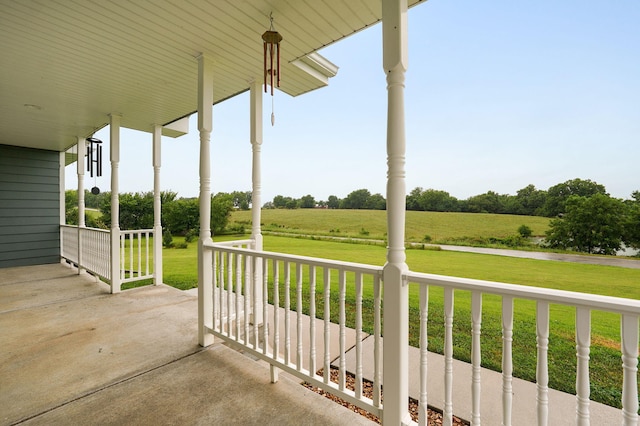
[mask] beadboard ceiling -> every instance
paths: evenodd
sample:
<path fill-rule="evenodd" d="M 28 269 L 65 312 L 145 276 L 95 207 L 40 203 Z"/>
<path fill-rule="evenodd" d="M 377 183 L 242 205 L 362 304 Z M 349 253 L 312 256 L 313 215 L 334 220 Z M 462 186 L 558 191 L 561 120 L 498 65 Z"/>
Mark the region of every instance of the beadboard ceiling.
<path fill-rule="evenodd" d="M 197 56 L 203 53 L 214 59 L 214 104 L 247 90 L 252 79 L 262 79 L 263 53 L 261 35 L 269 26 L 269 15 L 273 13 L 275 29 L 282 34 L 281 91 L 296 96 L 324 86 L 338 68 L 314 52 L 319 49 L 378 22 L 381 18 L 381 0 L 207 0 L 0 0 L 0 144 L 4 144 L 62 151 L 76 143 L 78 137 L 86 137 L 108 124 L 110 113 L 122 114 L 122 127 L 150 132 L 154 124 L 164 125 L 194 112 L 197 108 Z M 421 0 L 409 0 L 411 7 Z"/>

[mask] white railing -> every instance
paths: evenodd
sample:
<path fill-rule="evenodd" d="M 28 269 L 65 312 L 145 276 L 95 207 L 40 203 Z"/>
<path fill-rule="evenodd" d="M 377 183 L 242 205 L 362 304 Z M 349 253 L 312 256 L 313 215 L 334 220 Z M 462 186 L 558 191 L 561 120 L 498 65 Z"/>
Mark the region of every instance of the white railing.
<path fill-rule="evenodd" d="M 107 280 L 111 280 L 111 272 L 110 268 L 111 260 L 111 250 L 110 246 L 111 238 L 110 232 L 106 230 L 91 228 L 79 228 L 80 245 L 78 249 L 80 254 L 80 259 L 78 263 L 81 267 L 94 274 Z"/>
<path fill-rule="evenodd" d="M 151 238 L 153 234 L 153 229 L 146 229 L 142 230 L 120 230 L 120 277 L 121 283 L 131 282 L 146 279 L 153 278 L 153 247 L 151 243 Z"/>
<path fill-rule="evenodd" d="M 61 225 L 61 257 L 81 268 L 86 270 L 106 280 L 111 281 L 111 232 L 107 230 L 66 225 Z M 124 230 L 120 232 L 119 251 L 119 275 L 121 283 L 153 278 L 153 248 L 151 241 L 153 230 Z"/>
<path fill-rule="evenodd" d="M 78 254 L 78 235 L 79 231 L 77 226 L 61 225 L 60 229 L 61 247 L 61 257 L 77 265 L 79 261 Z"/>
<path fill-rule="evenodd" d="M 272 364 L 272 381 L 276 381 L 280 369 L 329 392 L 376 415 L 381 417 L 381 285 L 382 267 L 259 251 L 233 247 L 236 243 L 205 244 L 203 249 L 212 251 L 213 281 L 212 285 L 213 327 L 208 330 L 213 334 Z M 355 330 L 355 390 L 346 387 L 347 319 L 346 303 L 347 291 L 350 295 L 350 305 L 355 305 L 355 311 L 348 314 L 356 318 L 348 325 Z M 373 328 L 369 333 L 373 334 L 373 371 L 363 372 L 363 315 L 368 315 Z M 363 395 L 363 377 L 373 377 L 373 399 Z M 330 335 L 332 327 L 337 327 L 339 345 L 332 353 Z M 331 363 L 337 364 L 338 378 L 337 383 L 331 381 Z M 316 327 L 323 327 L 323 338 L 316 343 Z M 331 300 L 337 300 L 338 312 L 331 312 Z M 252 321 L 251 312 L 262 312 L 262 317 Z M 368 300 L 369 312 L 363 313 L 363 299 Z M 264 298 L 248 297 L 260 290 Z M 316 325 L 316 317 L 323 317 L 322 324 Z M 331 290 L 337 281 L 337 292 Z M 324 371 L 318 375 L 319 367 Z"/>
<path fill-rule="evenodd" d="M 572 292 L 410 272 L 406 276 L 407 283 L 419 284 L 420 312 L 420 406 L 427 406 L 427 323 L 429 288 L 434 287 L 443 289 L 444 343 L 445 364 L 444 369 L 444 425 L 451 425 L 453 410 L 453 331 L 454 290 L 471 291 L 471 351 L 472 375 L 471 379 L 472 407 L 471 424 L 480 424 L 481 416 L 480 410 L 481 384 L 480 376 L 481 362 L 480 339 L 483 295 L 493 295 L 501 297 L 503 350 L 502 357 L 502 425 L 511 425 L 513 364 L 512 357 L 514 298 L 535 301 L 537 358 L 536 379 L 537 387 L 536 408 L 538 425 L 552 424 L 549 420 L 549 372 L 548 365 L 549 335 L 549 304 L 568 306 L 576 310 L 576 425 L 588 425 L 590 420 L 589 405 L 590 389 L 589 366 L 591 323 L 591 311 L 600 311 L 618 314 L 621 319 L 621 350 L 623 379 L 621 419 L 612 422 L 633 425 L 638 425 L 638 379 L 637 375 L 640 301 Z M 421 418 L 420 424 L 427 422 Z"/>
<path fill-rule="evenodd" d="M 110 267 L 111 263 L 110 242 L 111 240 L 109 231 L 93 228 L 84 228 L 76 226 L 66 225 L 61 225 L 61 257 L 79 267 L 107 280 L 111 279 Z"/>

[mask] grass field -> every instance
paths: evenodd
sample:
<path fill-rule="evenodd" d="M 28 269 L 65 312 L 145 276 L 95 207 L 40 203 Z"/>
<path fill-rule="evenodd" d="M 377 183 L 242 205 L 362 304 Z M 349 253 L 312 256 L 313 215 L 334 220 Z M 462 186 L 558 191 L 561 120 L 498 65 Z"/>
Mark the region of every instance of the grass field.
<path fill-rule="evenodd" d="M 478 254 L 415 249 L 407 251 L 407 262 L 413 271 L 424 272 L 615 296 L 640 299 L 640 270 L 484 255 Z M 591 399 L 615 406 L 620 406 L 622 375 L 620 355 L 619 319 L 616 315 L 594 312 L 592 316 L 591 381 Z M 549 363 L 551 387 L 568 392 L 575 392 L 575 309 L 552 304 Z M 377 265 L 384 265 L 386 250 L 379 246 L 268 236 L 265 239 L 265 250 Z M 535 381 L 535 306 L 532 302 L 517 300 L 515 306 L 514 329 L 514 375 L 527 380 Z M 482 354 L 483 366 L 499 371 L 501 364 L 501 306 L 499 298 L 486 295 L 483 299 Z M 196 286 L 196 243 L 191 243 L 188 249 L 164 249 L 164 281 L 179 288 L 190 288 Z M 470 317 L 470 293 L 457 290 L 455 295 L 454 344 L 454 357 L 469 361 L 471 348 Z M 442 290 L 432 286 L 430 293 L 429 320 L 429 349 L 442 354 L 444 340 Z M 410 287 L 410 341 L 415 346 L 418 341 L 418 285 Z M 349 325 L 353 327 L 354 293 L 351 285 L 347 297 Z M 369 318 L 368 330 L 371 331 L 372 312 L 368 310 L 365 302 L 365 320 Z M 331 314 L 337 313 L 337 294 L 332 300 Z M 316 288 L 316 297 L 321 307 L 322 285 Z M 214 238 L 220 240 L 245 238 L 226 236 Z M 303 307 L 308 306 L 308 296 L 303 302 Z M 323 316 L 322 310 L 318 309 L 317 316 Z M 364 298 L 372 294 L 370 288 Z M 285 291 L 280 288 L 281 299 Z"/>
<path fill-rule="evenodd" d="M 494 238 L 503 238 L 516 235 L 519 226 L 525 225 L 531 228 L 534 236 L 543 236 L 549 225 L 549 218 L 530 216 L 466 213 L 451 213 L 406 211 L 406 242 L 423 242 L 427 234 L 432 242 L 445 243 L 466 242 L 471 244 L 475 240 Z M 356 238 L 386 239 L 386 211 L 361 210 L 299 209 L 290 210 L 275 209 L 262 210 L 262 227 L 263 231 Z M 241 225 L 250 230 L 251 224 L 251 211 L 236 211 L 232 213 L 230 226 Z"/>

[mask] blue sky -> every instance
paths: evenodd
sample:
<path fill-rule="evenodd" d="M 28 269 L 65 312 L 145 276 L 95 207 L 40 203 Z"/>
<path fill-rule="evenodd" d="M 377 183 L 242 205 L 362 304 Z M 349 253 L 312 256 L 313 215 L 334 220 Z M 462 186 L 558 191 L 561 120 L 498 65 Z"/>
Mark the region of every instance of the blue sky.
<path fill-rule="evenodd" d="M 612 196 L 626 198 L 640 186 L 640 2 L 636 0 L 585 1 L 430 0 L 409 11 L 409 65 L 406 82 L 407 192 L 416 187 L 444 190 L 461 200 L 490 190 L 511 195 L 531 183 L 541 190 L 573 178 L 590 179 L 604 185 Z M 264 141 L 262 151 L 263 203 L 280 194 L 297 198 L 309 194 L 322 201 L 334 194 L 341 198 L 360 187 L 386 195 L 386 84 L 381 62 L 381 28 L 379 24 L 319 52 L 341 68 L 327 87 L 296 98 L 278 92 L 273 99 L 277 124 L 270 125 L 271 96 L 264 96 Z M 245 93 L 214 107 L 214 130 L 212 136 L 212 193 L 251 190 L 251 147 L 249 141 L 249 96 Z M 177 139 L 163 138 L 162 187 L 184 196 L 197 196 L 199 139 L 194 115 L 189 134 Z M 149 191 L 153 189 L 153 170 L 151 166 L 151 135 L 122 129 L 121 192 Z M 74 166 L 67 169 L 67 189 L 76 187 Z M 110 189 L 107 163 L 104 176 L 96 180 L 102 190 Z M 95 134 L 108 144 L 108 129 Z M 87 177 L 87 188 L 95 183 Z"/>

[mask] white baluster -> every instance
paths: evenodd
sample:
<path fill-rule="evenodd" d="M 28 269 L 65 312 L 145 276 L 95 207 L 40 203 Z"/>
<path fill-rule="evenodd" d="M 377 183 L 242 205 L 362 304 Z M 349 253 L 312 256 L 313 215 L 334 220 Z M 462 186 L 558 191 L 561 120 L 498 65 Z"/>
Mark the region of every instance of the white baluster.
<path fill-rule="evenodd" d="M 142 237 L 142 233 L 138 231 L 137 235 L 138 249 L 138 261 L 137 263 L 138 277 L 142 276 L 142 240 L 141 242 Z M 133 277 L 133 273 L 132 271 L 132 275 Z"/>
<path fill-rule="evenodd" d="M 420 292 L 419 300 L 420 306 L 420 384 L 419 407 L 419 426 L 426 426 L 428 421 L 428 412 L 427 408 L 428 402 L 427 393 L 428 363 L 428 331 L 427 327 L 428 321 L 428 303 L 429 289 L 428 285 L 420 284 L 419 288 Z"/>
<path fill-rule="evenodd" d="M 380 407 L 381 403 L 381 351 L 380 347 L 381 343 L 381 280 L 379 275 L 374 276 L 374 367 L 373 390 L 373 405 L 376 407 Z"/>
<path fill-rule="evenodd" d="M 339 363 L 339 376 L 338 385 L 340 390 L 343 391 L 346 385 L 346 355 L 345 357 L 346 349 L 345 338 L 346 328 L 345 324 L 346 320 L 345 309 L 346 287 L 346 272 L 340 269 L 339 274 L 339 344 L 340 348 Z"/>
<path fill-rule="evenodd" d="M 638 426 L 638 410 L 639 406 L 638 395 L 638 345 L 639 335 L 638 324 L 639 316 L 624 314 L 621 319 L 621 340 L 623 375 L 623 386 L 622 403 L 623 421 L 625 426 Z"/>
<path fill-rule="evenodd" d="M 328 267 L 323 268 L 324 274 L 324 350 L 324 354 L 323 377 L 324 383 L 329 383 L 330 379 L 330 364 L 331 360 L 330 351 L 330 271 Z"/>
<path fill-rule="evenodd" d="M 273 296 L 274 328 L 273 359 L 277 360 L 279 356 L 279 269 L 277 261 L 273 259 L 272 264 L 274 272 L 274 277 L 273 281 L 274 285 Z M 270 366 L 271 382 L 274 383 L 278 381 L 279 371 L 273 364 Z"/>
<path fill-rule="evenodd" d="M 537 393 L 537 420 L 539 426 L 546 426 L 548 423 L 548 364 L 549 320 L 549 302 L 537 301 L 537 308 L 536 322 L 537 326 L 537 367 L 536 371 Z"/>
<path fill-rule="evenodd" d="M 296 292 L 297 298 L 296 302 L 297 314 L 297 346 L 296 367 L 298 371 L 301 371 L 302 367 L 303 348 L 302 337 L 302 279 L 303 271 L 302 264 L 298 263 L 296 265 Z"/>
<path fill-rule="evenodd" d="M 239 254 L 236 255 L 235 270 L 235 281 L 236 281 L 234 297 L 235 299 L 235 340 L 239 342 L 240 336 L 240 319 L 241 305 L 242 283 L 242 274 L 243 256 Z"/>
<path fill-rule="evenodd" d="M 310 326 L 309 336 L 310 340 L 309 365 L 309 374 L 312 378 L 315 374 L 316 368 L 316 335 L 315 337 L 316 330 L 315 326 L 316 312 L 316 301 L 315 297 L 316 287 L 316 267 L 312 265 L 309 269 L 309 280 L 310 304 L 309 308 Z"/>
<path fill-rule="evenodd" d="M 503 296 L 502 301 L 502 338 L 503 342 L 502 363 L 502 378 L 503 382 L 502 389 L 502 397 L 503 413 L 502 426 L 511 426 L 512 418 L 512 408 L 513 390 L 512 386 L 513 378 L 512 374 L 513 370 L 512 353 L 513 331 L 513 298 L 510 296 Z"/>
<path fill-rule="evenodd" d="M 221 334 L 224 330 L 224 288 L 226 280 L 225 277 L 226 266 L 225 265 L 226 254 L 223 252 L 218 253 L 220 257 L 219 274 L 219 285 L 217 290 L 219 295 L 218 299 L 219 303 L 219 313 L 220 317 L 219 324 L 219 331 Z"/>
<path fill-rule="evenodd" d="M 262 281 L 263 289 L 262 296 L 263 310 L 263 324 L 264 324 L 262 332 L 263 332 L 263 354 L 267 355 L 268 351 L 268 334 L 269 330 L 268 323 L 269 325 L 268 316 L 268 261 L 264 258 L 259 259 L 262 263 Z"/>
<path fill-rule="evenodd" d="M 231 318 L 232 306 L 231 301 L 233 289 L 233 255 L 227 251 L 227 274 L 226 299 L 227 303 L 226 320 L 226 332 L 227 336 L 231 336 L 232 332 Z"/>
<path fill-rule="evenodd" d="M 211 294 L 212 304 L 212 326 L 214 330 L 218 331 L 217 325 L 218 321 L 218 314 L 217 297 L 218 275 L 218 270 L 219 266 L 218 263 L 219 251 L 213 251 L 212 256 L 212 268 L 213 272 L 212 277 L 212 290 Z"/>
<path fill-rule="evenodd" d="M 132 233 L 128 233 L 129 241 L 129 246 L 130 250 L 129 255 L 129 278 L 132 278 L 134 275 L 134 262 L 133 258 L 134 250 L 134 237 L 133 239 L 134 234 L 131 232 Z"/>
<path fill-rule="evenodd" d="M 590 423 L 589 402 L 590 392 L 589 367 L 590 341 L 590 308 L 576 308 L 576 351 L 577 361 L 576 384 L 576 397 L 577 401 L 576 412 L 576 424 L 580 426 L 588 426 Z"/>
<path fill-rule="evenodd" d="M 285 315 L 284 319 L 285 327 L 284 331 L 285 333 L 284 360 L 285 365 L 289 365 L 290 361 L 291 350 L 290 346 L 291 342 L 290 327 L 290 264 L 287 260 L 284 263 L 284 282 L 285 286 L 284 291 Z"/>
<path fill-rule="evenodd" d="M 276 361 L 278 359 L 279 353 L 279 267 L 277 261 L 273 259 L 274 280 L 273 294 L 274 326 L 273 356 Z"/>
<path fill-rule="evenodd" d="M 150 258 L 149 253 L 150 253 L 149 248 L 149 240 L 150 240 L 149 236 L 149 232 L 146 232 L 145 235 L 146 254 L 145 265 L 146 263 L 145 275 L 149 275 Z"/>
<path fill-rule="evenodd" d="M 481 425 L 480 406 L 481 384 L 481 339 L 482 299 L 482 293 L 475 291 L 472 294 L 472 347 L 471 351 L 472 363 L 472 425 Z"/>
<path fill-rule="evenodd" d="M 362 294 L 363 278 L 362 273 L 357 272 L 355 276 L 356 306 L 355 328 L 356 330 L 356 369 L 354 389 L 356 398 L 361 398 L 363 390 L 362 387 L 363 380 L 362 361 Z"/>
<path fill-rule="evenodd" d="M 126 234 L 119 234 L 121 250 L 120 248 L 120 280 L 126 279 L 125 278 L 125 271 L 126 269 L 125 260 Z"/>
<path fill-rule="evenodd" d="M 247 267 L 245 271 L 244 305 L 243 314 L 244 334 L 244 338 L 243 340 L 245 345 L 250 345 L 250 321 L 249 310 L 251 309 L 250 300 L 252 300 L 254 304 L 254 313 L 257 302 L 254 297 L 249 297 L 250 292 L 255 292 L 255 287 L 259 285 L 256 278 L 256 282 L 253 281 L 251 273 L 248 269 L 255 270 L 257 259 L 255 256 L 251 256 L 247 261 Z M 256 329 L 254 327 L 254 338 L 253 347 L 257 350 L 259 343 L 258 334 Z M 248 268 L 250 264 L 252 268 Z M 250 285 L 251 282 L 254 285 Z"/>
<path fill-rule="evenodd" d="M 445 327 L 444 350 L 445 363 L 444 384 L 445 400 L 443 414 L 443 426 L 451 426 L 453 421 L 453 404 L 452 400 L 453 392 L 453 336 L 452 332 L 453 324 L 453 316 L 454 296 L 453 289 L 449 288 L 444 288 L 444 307 Z"/>

